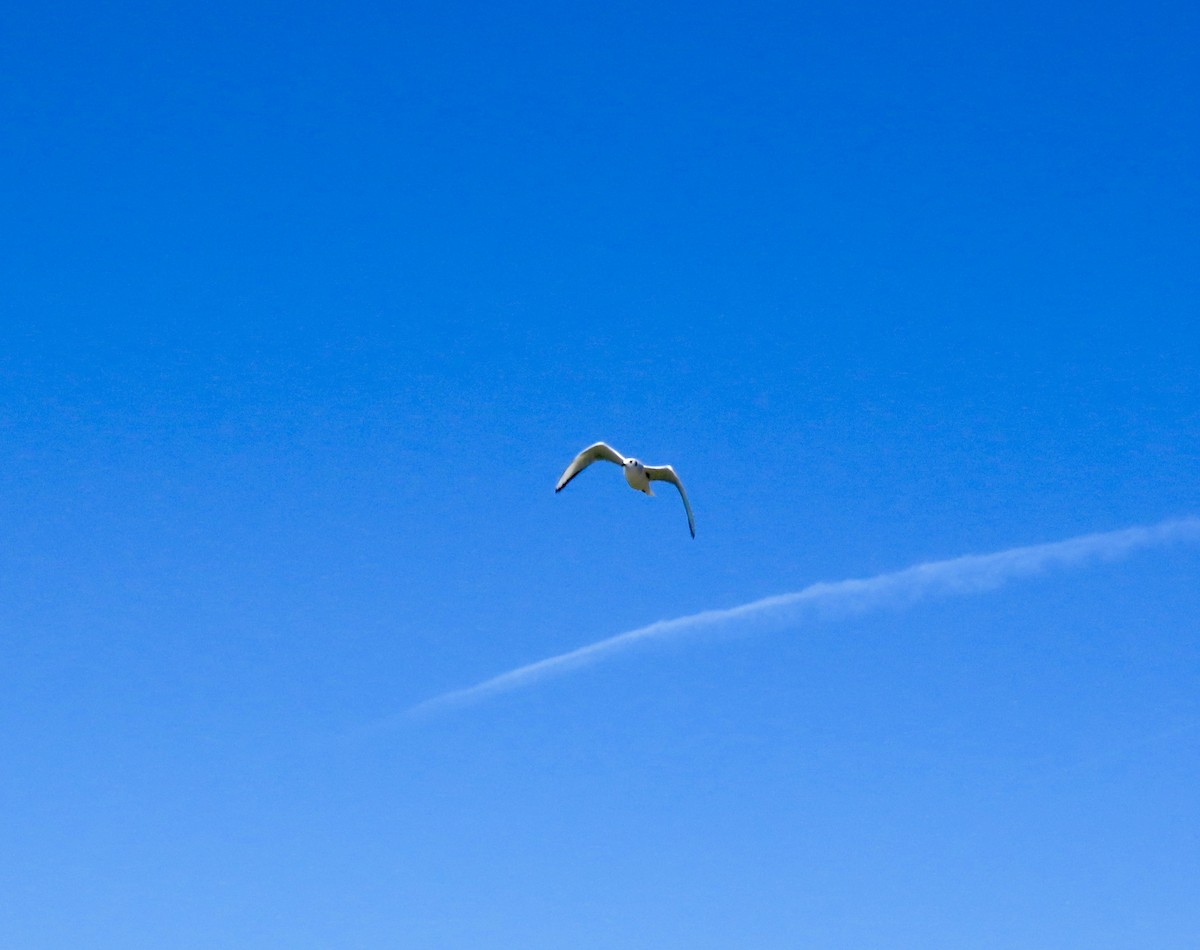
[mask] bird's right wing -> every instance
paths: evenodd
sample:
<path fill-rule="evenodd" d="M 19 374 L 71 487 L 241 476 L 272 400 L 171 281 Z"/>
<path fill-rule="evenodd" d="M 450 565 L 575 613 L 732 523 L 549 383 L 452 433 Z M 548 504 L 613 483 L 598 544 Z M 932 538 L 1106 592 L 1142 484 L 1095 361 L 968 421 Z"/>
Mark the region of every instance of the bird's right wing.
<path fill-rule="evenodd" d="M 604 442 L 598 442 L 586 448 L 577 455 L 564 472 L 557 483 L 555 491 L 561 491 L 576 475 L 593 462 L 600 460 L 608 461 L 624 466 L 625 458 Z"/>

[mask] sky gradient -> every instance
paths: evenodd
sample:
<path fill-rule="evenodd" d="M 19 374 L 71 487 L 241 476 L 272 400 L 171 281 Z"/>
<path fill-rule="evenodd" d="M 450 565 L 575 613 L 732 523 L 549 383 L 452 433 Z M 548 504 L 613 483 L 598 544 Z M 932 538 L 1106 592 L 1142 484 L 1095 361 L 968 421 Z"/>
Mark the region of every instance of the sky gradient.
<path fill-rule="evenodd" d="M 1180 543 L 896 609 L 662 641 L 445 715 L 405 717 L 419 703 L 644 626 L 840 580 L 1200 517 L 1200 14 L 1194 4 L 447 4 L 167 4 L 25 4 L 4 21 L 0 214 L 0 645 L 0 936 L 20 948 L 150 947 L 1189 948 L 1200 934 L 1200 550 Z M 557 496 L 553 484 L 575 453 L 599 439 L 651 463 L 675 466 L 696 512 L 693 541 L 673 493 L 635 494 L 614 471 L 588 470 Z"/>

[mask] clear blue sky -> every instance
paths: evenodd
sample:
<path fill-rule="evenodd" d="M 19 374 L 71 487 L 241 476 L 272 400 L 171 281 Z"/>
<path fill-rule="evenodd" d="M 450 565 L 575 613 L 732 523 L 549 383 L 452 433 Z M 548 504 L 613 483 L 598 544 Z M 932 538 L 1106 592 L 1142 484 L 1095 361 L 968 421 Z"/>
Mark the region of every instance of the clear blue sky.
<path fill-rule="evenodd" d="M 13 947 L 1031 948 L 1195 948 L 1200 926 L 1200 549 L 1177 544 L 956 599 L 757 632 L 664 642 L 458 711 L 369 729 L 428 698 L 650 622 L 908 565 L 1200 514 L 1200 17 L 1195 3 L 935 3 L 775 3 L 25 4 L 8 8 L 0 36 L 0 453 L 0 942 Z M 596 439 L 681 472 L 697 515 L 695 541 L 669 488 L 650 500 L 628 491 L 615 470 L 589 470 L 557 497 L 552 485 L 575 452 Z"/>

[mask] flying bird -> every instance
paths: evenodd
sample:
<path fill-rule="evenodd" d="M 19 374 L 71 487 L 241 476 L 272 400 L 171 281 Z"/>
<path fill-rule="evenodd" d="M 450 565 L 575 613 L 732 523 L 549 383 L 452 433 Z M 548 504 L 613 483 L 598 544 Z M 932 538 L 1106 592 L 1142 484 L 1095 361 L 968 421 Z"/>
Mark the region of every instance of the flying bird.
<path fill-rule="evenodd" d="M 630 487 L 649 495 L 654 495 L 649 484 L 653 481 L 669 481 L 678 489 L 686 511 L 691 537 L 695 537 L 694 517 L 686 493 L 680 480 L 671 466 L 649 466 L 634 458 L 626 458 L 604 442 L 598 442 L 582 450 L 569 465 L 557 483 L 555 491 L 561 491 L 575 476 L 595 461 L 605 460 L 622 466 L 626 480 Z"/>

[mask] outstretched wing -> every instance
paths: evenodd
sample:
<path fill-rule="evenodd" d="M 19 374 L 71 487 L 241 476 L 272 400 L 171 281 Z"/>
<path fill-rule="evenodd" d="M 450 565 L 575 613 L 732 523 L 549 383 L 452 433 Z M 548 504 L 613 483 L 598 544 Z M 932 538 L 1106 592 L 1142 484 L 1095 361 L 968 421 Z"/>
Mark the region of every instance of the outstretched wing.
<path fill-rule="evenodd" d="M 561 491 L 576 475 L 593 462 L 600 460 L 608 461 L 624 466 L 625 458 L 604 442 L 598 442 L 586 448 L 577 455 L 564 472 L 557 483 L 555 491 Z"/>
<path fill-rule="evenodd" d="M 668 466 L 646 466 L 645 470 L 648 477 L 651 481 L 665 481 L 673 483 L 677 488 L 681 496 L 687 514 L 691 536 L 695 537 L 694 517 L 684 488 L 673 468 Z"/>

